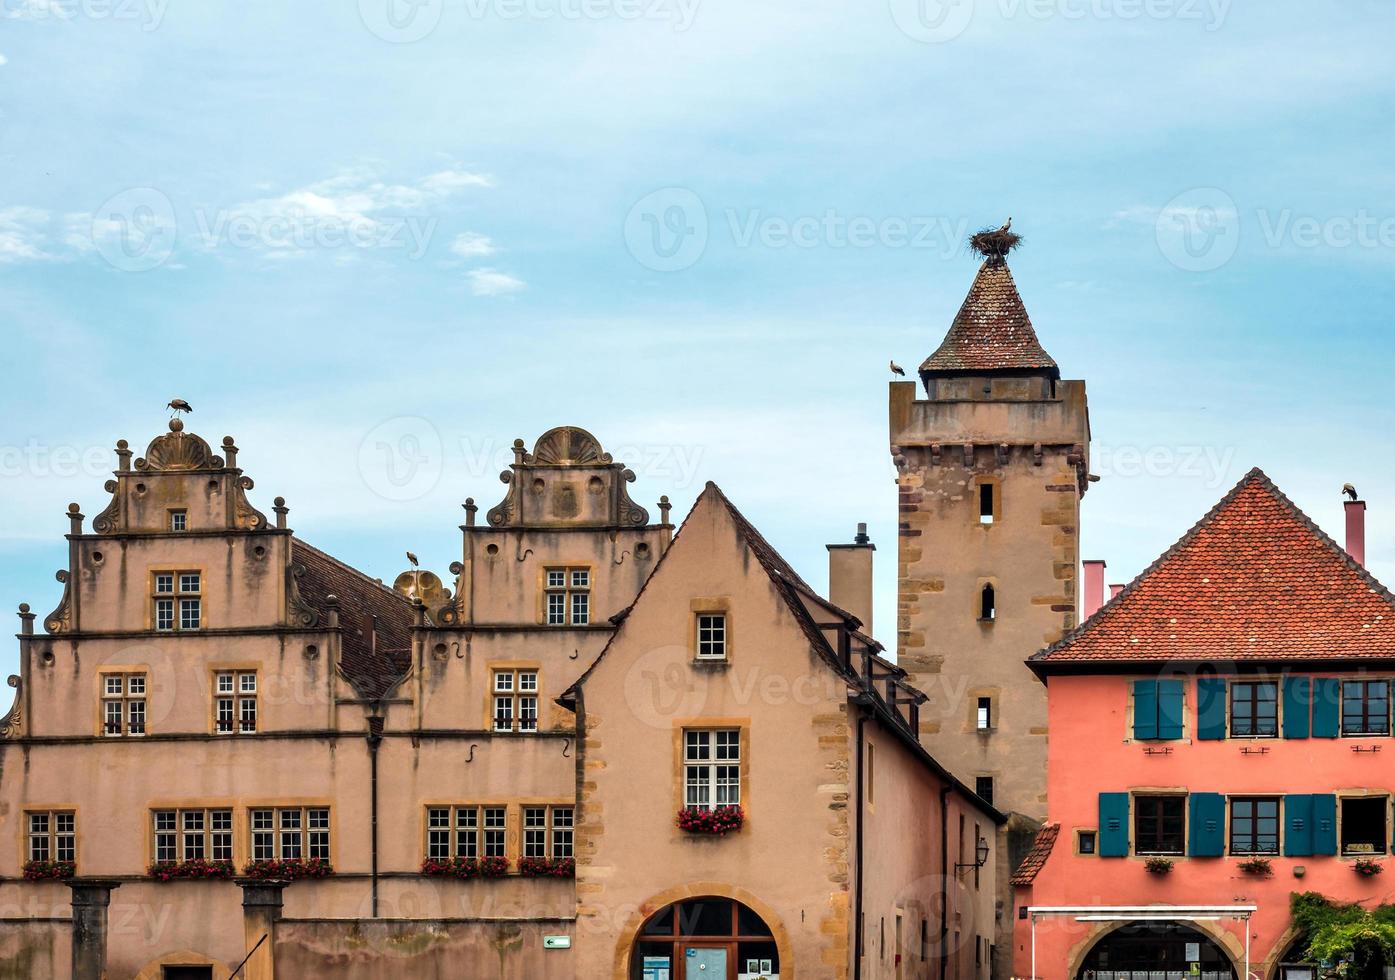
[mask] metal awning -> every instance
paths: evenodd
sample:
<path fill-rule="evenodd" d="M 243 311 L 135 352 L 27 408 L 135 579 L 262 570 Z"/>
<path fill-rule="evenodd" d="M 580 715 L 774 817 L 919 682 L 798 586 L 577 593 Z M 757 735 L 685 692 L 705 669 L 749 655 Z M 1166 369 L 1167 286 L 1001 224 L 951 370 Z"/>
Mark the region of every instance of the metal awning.
<path fill-rule="evenodd" d="M 1039 918 L 1061 917 L 1083 922 L 1125 922 L 1214 921 L 1224 919 L 1243 920 L 1245 924 L 1244 980 L 1250 980 L 1250 918 L 1259 908 L 1255 905 L 1173 905 L 1156 904 L 1143 906 L 1107 905 L 1083 906 L 1027 906 L 1025 910 L 1031 921 L 1032 935 L 1032 980 L 1038 976 L 1036 966 L 1036 923 Z"/>

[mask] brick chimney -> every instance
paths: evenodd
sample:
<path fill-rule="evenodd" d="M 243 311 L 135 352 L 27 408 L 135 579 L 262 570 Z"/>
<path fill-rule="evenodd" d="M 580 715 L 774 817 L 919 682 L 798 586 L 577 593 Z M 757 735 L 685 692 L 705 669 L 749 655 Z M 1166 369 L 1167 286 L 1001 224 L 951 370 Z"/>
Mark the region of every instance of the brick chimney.
<path fill-rule="evenodd" d="M 1126 586 L 1122 583 L 1118 583 L 1109 585 L 1109 598 L 1111 600 L 1119 595 L 1123 591 Z"/>
<path fill-rule="evenodd" d="M 1093 615 L 1102 605 L 1104 601 L 1106 561 L 1102 560 L 1084 560 L 1083 565 L 1083 589 L 1081 597 L 1081 623 Z"/>
<path fill-rule="evenodd" d="M 1352 499 L 1344 501 L 1346 533 L 1346 551 L 1358 564 L 1365 565 L 1365 519 L 1366 503 L 1355 496 L 1354 488 L 1349 491 Z"/>
<path fill-rule="evenodd" d="M 868 537 L 866 523 L 858 523 L 854 542 L 850 544 L 829 544 L 829 601 L 848 611 L 861 620 L 863 632 L 872 635 L 873 593 L 873 555 L 875 548 Z"/>

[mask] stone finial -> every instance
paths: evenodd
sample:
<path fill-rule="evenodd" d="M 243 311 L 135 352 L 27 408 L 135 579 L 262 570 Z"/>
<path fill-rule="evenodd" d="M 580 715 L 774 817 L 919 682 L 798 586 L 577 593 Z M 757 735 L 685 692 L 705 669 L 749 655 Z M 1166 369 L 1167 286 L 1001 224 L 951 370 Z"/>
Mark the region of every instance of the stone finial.
<path fill-rule="evenodd" d="M 286 505 L 284 497 L 276 496 L 273 502 L 273 509 L 276 516 L 276 525 L 278 529 L 285 529 L 287 526 L 287 517 L 289 509 Z M 229 467 L 233 463 L 229 458 Z M 225 449 L 228 448 L 226 440 L 225 441 Z M 235 446 L 232 451 L 235 452 Z"/>
<path fill-rule="evenodd" d="M 466 513 L 466 527 L 472 527 L 476 525 L 476 517 L 478 509 L 473 497 L 468 497 L 462 506 Z"/>
<path fill-rule="evenodd" d="M 75 502 L 68 504 L 67 513 L 70 520 L 70 533 L 74 535 L 81 535 L 83 530 L 83 524 L 84 516 L 80 511 L 79 505 Z"/>
<path fill-rule="evenodd" d="M 514 440 L 512 447 L 514 455 L 514 463 L 520 465 L 524 462 L 526 454 L 526 447 L 523 439 L 519 438 Z"/>
<path fill-rule="evenodd" d="M 226 466 L 231 469 L 236 468 L 238 448 L 235 444 L 233 437 L 229 435 L 222 438 L 222 445 Z"/>
<path fill-rule="evenodd" d="M 128 440 L 123 439 L 119 439 L 116 444 L 116 453 L 118 457 L 118 470 L 121 472 L 128 472 L 131 467 L 131 460 L 134 452 L 129 448 Z"/>
<path fill-rule="evenodd" d="M 326 627 L 331 630 L 339 628 L 339 600 L 336 594 L 328 594 L 325 598 L 325 605 L 327 610 L 326 619 Z"/>
<path fill-rule="evenodd" d="M 33 635 L 35 615 L 31 611 L 28 603 L 20 603 L 18 609 L 18 615 L 21 621 L 21 634 L 26 635 Z"/>
<path fill-rule="evenodd" d="M 667 495 L 662 495 L 658 504 L 660 515 L 660 523 L 666 525 L 670 523 L 670 512 L 672 505 Z"/>

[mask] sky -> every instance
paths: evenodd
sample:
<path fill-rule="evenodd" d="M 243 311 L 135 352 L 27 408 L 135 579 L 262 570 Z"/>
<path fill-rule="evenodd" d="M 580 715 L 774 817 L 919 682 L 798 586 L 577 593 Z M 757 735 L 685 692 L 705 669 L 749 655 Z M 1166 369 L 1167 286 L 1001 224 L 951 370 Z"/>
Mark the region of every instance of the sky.
<path fill-rule="evenodd" d="M 1395 243 L 1394 8 L 1383 0 L 859 0 L 343 0 L 220 4 L 183 0 L 0 0 L 0 322 L 7 367 L 0 403 L 0 608 L 28 601 L 41 616 L 58 603 L 68 501 L 98 514 L 119 437 L 138 451 L 164 429 L 172 396 L 194 405 L 188 427 L 215 443 L 233 434 L 260 509 L 282 494 L 299 535 L 389 581 L 412 550 L 443 577 L 460 552 L 461 501 L 498 502 L 512 442 L 563 424 L 584 426 L 637 472 L 631 495 L 650 508 L 667 493 L 679 518 L 713 479 L 814 585 L 826 583 L 826 543 L 847 541 L 864 520 L 878 546 L 876 631 L 890 641 L 895 604 L 895 491 L 885 422 L 889 358 L 913 368 L 938 345 L 976 271 L 965 237 L 1009 218 L 1025 239 L 1011 266 L 1040 337 L 1067 377 L 1087 379 L 1097 475 L 1082 505 L 1082 556 L 1109 561 L 1108 581 L 1131 580 L 1255 464 L 1340 540 L 1342 483 L 1353 482 L 1369 502 L 1368 565 L 1395 582 L 1395 459 L 1390 451 Z M 0 673 L 18 670 L 14 642 L 0 648 Z"/>

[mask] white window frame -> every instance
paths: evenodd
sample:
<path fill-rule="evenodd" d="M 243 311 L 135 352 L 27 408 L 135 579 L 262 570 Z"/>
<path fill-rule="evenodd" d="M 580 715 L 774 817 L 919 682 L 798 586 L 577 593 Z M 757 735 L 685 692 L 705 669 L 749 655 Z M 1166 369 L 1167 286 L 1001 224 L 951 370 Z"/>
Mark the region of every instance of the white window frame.
<path fill-rule="evenodd" d="M 331 855 L 330 807 L 321 805 L 253 807 L 248 810 L 248 817 L 253 860 L 312 860 L 317 858 L 328 863 Z"/>
<path fill-rule="evenodd" d="M 26 861 L 76 862 L 76 814 L 74 810 L 29 810 L 24 813 L 26 841 L 25 845 Z"/>
<path fill-rule="evenodd" d="M 527 805 L 522 808 L 522 857 L 555 860 L 574 857 L 574 807 L 570 805 Z"/>
<path fill-rule="evenodd" d="M 728 659 L 728 618 L 725 611 L 716 610 L 696 613 L 696 659 L 708 661 L 724 661 Z"/>
<path fill-rule="evenodd" d="M 233 810 L 229 807 L 207 808 L 158 808 L 151 811 L 153 854 L 156 863 L 177 863 L 199 859 L 233 862 Z"/>
<path fill-rule="evenodd" d="M 743 769 L 741 746 L 741 730 L 736 728 L 715 729 L 684 729 L 684 803 L 686 807 L 711 810 L 721 806 L 741 806 L 741 780 Z"/>
<path fill-rule="evenodd" d="M 201 571 L 159 570 L 152 573 L 152 626 L 158 632 L 191 632 L 203 629 L 204 623 L 202 614 Z"/>
<path fill-rule="evenodd" d="M 591 623 L 591 596 L 592 578 L 590 567 L 563 566 L 545 567 L 544 574 L 545 603 L 544 608 L 544 624 L 551 626 L 585 626 Z"/>
<path fill-rule="evenodd" d="M 181 509 L 174 509 L 169 511 L 169 523 L 168 530 L 174 533 L 181 533 L 188 530 L 187 515 L 187 510 Z"/>
<path fill-rule="evenodd" d="M 258 729 L 259 715 L 257 670 L 229 668 L 215 669 L 213 678 L 214 692 L 214 733 L 220 735 L 245 734 L 255 734 Z"/>
<path fill-rule="evenodd" d="M 142 671 L 132 672 L 110 672 L 101 675 L 102 691 L 102 733 L 104 737 L 139 737 L 145 735 L 147 730 L 147 674 Z"/>
<path fill-rule="evenodd" d="M 493 667 L 491 731 L 501 733 L 513 732 L 526 733 L 537 733 L 540 700 L 539 689 L 539 672 L 537 668 L 505 668 Z"/>

